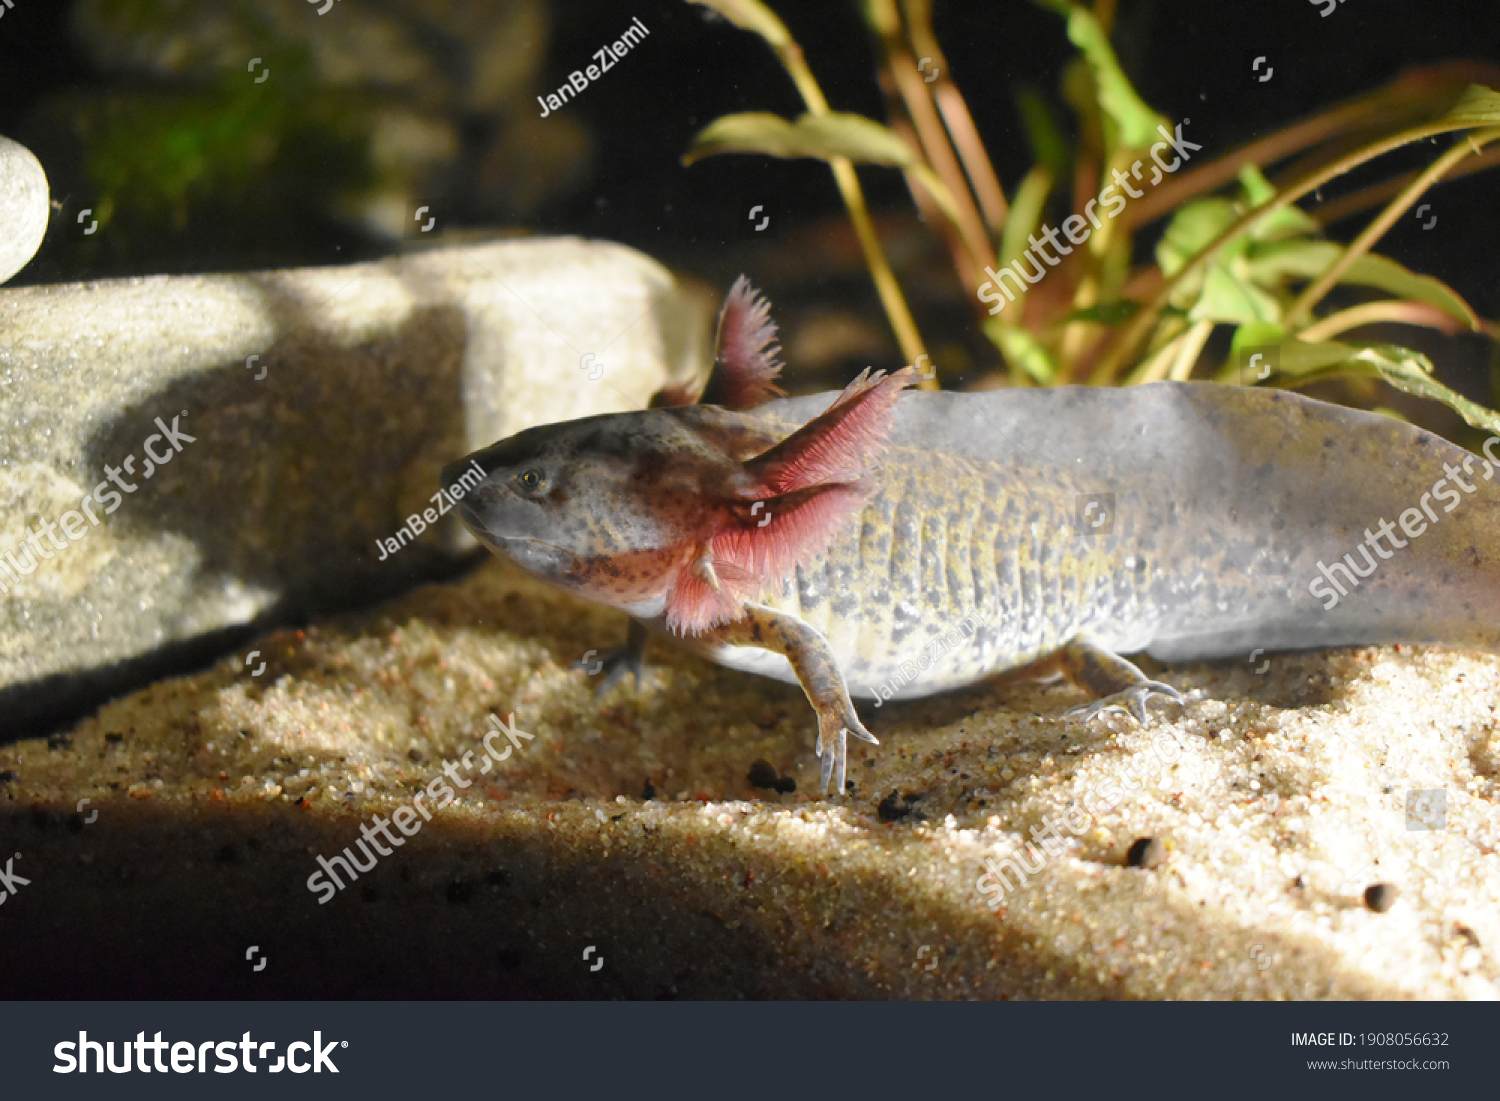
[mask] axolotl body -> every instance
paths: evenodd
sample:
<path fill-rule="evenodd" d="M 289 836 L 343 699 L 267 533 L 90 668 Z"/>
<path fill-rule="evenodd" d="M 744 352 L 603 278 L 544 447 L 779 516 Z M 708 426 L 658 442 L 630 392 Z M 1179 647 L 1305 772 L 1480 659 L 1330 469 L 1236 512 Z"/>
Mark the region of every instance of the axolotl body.
<path fill-rule="evenodd" d="M 526 430 L 469 456 L 487 475 L 460 505 L 464 520 L 483 543 L 543 579 L 636 617 L 627 646 L 611 656 L 616 673 L 639 663 L 647 627 L 667 632 L 716 663 L 801 684 L 817 714 L 823 790 L 845 787 L 847 735 L 872 741 L 849 700 L 923 697 L 1019 668 L 1063 673 L 1095 699 L 1074 712 L 1084 718 L 1120 706 L 1144 721 L 1147 698 L 1182 699 L 1119 655 L 1143 652 L 1166 662 L 1395 641 L 1500 649 L 1500 490 L 1494 464 L 1412 425 L 1281 391 L 1201 383 L 960 393 L 905 390 L 914 374 L 863 375 L 841 393 L 769 401 L 778 364 L 767 307 L 740 281 L 721 315 L 718 360 L 703 403 L 604 415 Z"/>

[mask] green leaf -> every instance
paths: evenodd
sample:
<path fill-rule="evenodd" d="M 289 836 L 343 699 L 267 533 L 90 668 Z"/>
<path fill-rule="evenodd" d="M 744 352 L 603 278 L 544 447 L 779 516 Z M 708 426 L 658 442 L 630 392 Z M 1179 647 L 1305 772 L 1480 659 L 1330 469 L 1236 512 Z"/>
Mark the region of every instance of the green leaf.
<path fill-rule="evenodd" d="M 1341 283 L 1376 287 L 1397 295 L 1426 303 L 1454 317 L 1471 330 L 1478 330 L 1480 326 L 1477 315 L 1462 297 L 1439 280 L 1412 272 L 1397 262 L 1386 257 L 1372 254 L 1360 257 L 1343 276 Z"/>
<path fill-rule="evenodd" d="M 1116 326 L 1130 320 L 1141 308 L 1141 303 L 1130 299 L 1119 299 L 1071 311 L 1060 323 L 1065 325 L 1077 321 L 1098 323 L 1108 326 Z"/>
<path fill-rule="evenodd" d="M 1262 348 L 1273 345 L 1280 345 L 1286 338 L 1285 330 L 1281 325 L 1269 322 L 1251 322 L 1238 326 L 1231 341 L 1231 361 L 1238 362 L 1242 353 L 1251 348 Z"/>
<path fill-rule="evenodd" d="M 1340 283 L 1378 288 L 1400 298 L 1423 302 L 1453 317 L 1473 331 L 1479 328 L 1478 317 L 1463 298 L 1439 280 L 1415 273 L 1387 257 L 1370 254 L 1358 258 L 1341 279 Z M 1274 286 L 1286 279 L 1314 279 L 1330 268 L 1344 252 L 1344 246 L 1328 241 L 1292 241 L 1255 248 L 1245 262 L 1248 278 L 1262 286 Z"/>
<path fill-rule="evenodd" d="M 1046 167 L 1038 164 L 1030 170 L 1015 192 L 1002 236 L 1000 255 L 1001 265 L 1008 264 L 1022 255 L 1030 246 L 1028 237 L 1039 228 L 1047 199 L 1053 184 L 1053 177 Z"/>
<path fill-rule="evenodd" d="M 1335 242 L 1319 240 L 1298 240 L 1259 245 L 1249 250 L 1243 262 L 1247 275 L 1261 286 L 1279 286 L 1289 279 L 1312 279 L 1319 275 L 1335 262 L 1345 249 Z"/>
<path fill-rule="evenodd" d="M 1476 403 L 1448 388 L 1432 377 L 1432 363 L 1424 356 L 1396 346 L 1382 346 L 1362 349 L 1356 359 L 1372 364 L 1384 380 L 1404 392 L 1445 403 L 1472 426 L 1500 436 L 1500 414 Z"/>
<path fill-rule="evenodd" d="M 1276 327 L 1247 326 L 1247 336 L 1242 342 L 1238 333 L 1234 342 L 1235 353 L 1229 370 L 1238 371 L 1240 355 L 1251 348 L 1276 347 L 1275 373 L 1284 380 L 1295 380 L 1302 384 L 1331 374 L 1350 373 L 1365 375 L 1378 373 L 1366 364 L 1349 368 L 1355 361 L 1355 355 L 1360 349 L 1353 346 L 1331 341 L 1311 343 L 1295 339 L 1258 339 L 1280 329 Z"/>
<path fill-rule="evenodd" d="M 1296 206 L 1291 205 L 1269 212 L 1249 225 L 1248 234 L 1251 240 L 1258 242 L 1271 242 L 1293 237 L 1302 237 L 1319 232 L 1322 228 L 1317 221 Z"/>
<path fill-rule="evenodd" d="M 1447 405 L 1473 427 L 1500 435 L 1500 414 L 1468 399 L 1433 378 L 1433 364 L 1424 355 L 1397 345 L 1381 344 L 1360 347 L 1331 341 L 1316 343 L 1288 340 L 1280 346 L 1279 374 L 1293 378 L 1299 385 L 1342 374 L 1379 378 L 1399 390 Z"/>
<path fill-rule="evenodd" d="M 1248 231 L 1250 237 L 1257 241 L 1278 240 L 1289 236 L 1314 234 L 1320 231 L 1320 223 L 1296 206 L 1288 206 L 1269 213 L 1251 224 Z M 1270 203 L 1277 193 L 1255 165 L 1248 163 L 1241 168 L 1238 177 L 1246 203 L 1237 208 L 1237 215 L 1242 215 L 1246 209 L 1252 210 Z"/>
<path fill-rule="evenodd" d="M 1237 176 L 1251 209 L 1269 203 L 1276 195 L 1276 190 L 1265 178 L 1257 165 L 1248 162 L 1241 167 Z"/>
<path fill-rule="evenodd" d="M 1049 170 L 1054 178 L 1064 178 L 1068 173 L 1071 157 L 1069 145 L 1060 128 L 1045 97 L 1034 88 L 1025 85 L 1017 93 L 1018 108 L 1033 152 L 1033 161 Z"/>
<path fill-rule="evenodd" d="M 1229 199 L 1210 197 L 1188 202 L 1174 215 L 1156 249 L 1158 262 L 1164 275 L 1170 279 L 1195 256 L 1237 220 L 1241 213 L 1235 204 Z M 1230 242 L 1228 248 L 1244 247 L 1243 243 Z"/>
<path fill-rule="evenodd" d="M 1067 32 L 1070 39 L 1079 49 L 1090 66 L 1097 89 L 1099 108 L 1114 121 L 1119 130 L 1121 145 L 1134 149 L 1143 148 L 1156 140 L 1156 127 L 1166 122 L 1165 118 L 1152 110 L 1141 99 L 1120 67 L 1108 37 L 1092 13 L 1078 5 L 1069 5 Z"/>
<path fill-rule="evenodd" d="M 1052 385 L 1057 375 L 1057 363 L 1046 347 L 1028 330 L 1020 326 L 1006 323 L 999 316 L 984 322 L 983 330 L 988 338 L 1000 349 L 1008 362 L 1019 365 L 1034 381 L 1043 386 Z"/>
<path fill-rule="evenodd" d="M 855 113 L 831 112 L 822 115 L 804 114 L 793 123 L 769 112 L 748 112 L 721 116 L 698 133 L 683 160 L 686 165 L 711 155 L 727 153 L 758 153 L 784 158 L 812 157 L 825 160 L 841 157 L 860 163 L 905 167 L 916 163 L 916 155 L 896 134 L 881 124 Z"/>
<path fill-rule="evenodd" d="M 1465 128 L 1500 124 L 1500 93 L 1487 87 L 1475 84 L 1469 86 L 1454 106 L 1438 121 Z"/>
<path fill-rule="evenodd" d="M 1189 320 L 1211 320 L 1217 322 L 1244 324 L 1260 322 L 1278 323 L 1282 316 L 1282 307 L 1276 299 L 1248 281 L 1237 278 L 1227 269 L 1216 264 L 1208 267 L 1204 275 L 1202 291 L 1188 313 Z"/>
<path fill-rule="evenodd" d="M 768 112 L 749 112 L 723 116 L 713 121 L 698 134 L 682 162 L 687 166 L 704 157 L 726 153 L 756 153 L 785 158 L 807 157 L 825 160 L 842 157 L 857 163 L 899 167 L 911 174 L 927 189 L 946 218 L 955 225 L 961 220 L 954 198 L 944 182 L 901 139 L 885 126 L 858 114 L 839 112 L 819 114 L 805 113 L 792 123 Z"/>

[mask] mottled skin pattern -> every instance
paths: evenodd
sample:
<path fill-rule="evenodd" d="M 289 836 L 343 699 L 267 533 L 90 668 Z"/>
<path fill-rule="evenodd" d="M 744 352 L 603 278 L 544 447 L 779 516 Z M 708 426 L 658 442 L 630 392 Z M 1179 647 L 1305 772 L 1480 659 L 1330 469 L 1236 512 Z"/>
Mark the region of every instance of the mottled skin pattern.
<path fill-rule="evenodd" d="M 1149 695 L 1177 696 L 1116 655 L 1144 651 L 1164 660 L 1246 657 L 1251 651 L 1402 641 L 1447 643 L 1489 649 L 1500 647 L 1500 493 L 1490 463 L 1410 425 L 1281 392 L 1193 383 L 1162 383 L 1129 389 L 1006 390 L 979 394 L 908 392 L 901 396 L 871 498 L 820 557 L 801 565 L 784 591 L 764 591 L 743 620 L 680 641 L 725 665 L 802 683 L 833 746 L 823 758 L 825 788 L 834 765 L 843 790 L 844 731 L 867 737 L 847 696 L 881 699 L 927 695 L 1046 659 L 1100 700 L 1083 713 L 1124 705 L 1141 718 Z M 658 626 L 665 599 L 658 580 L 666 563 L 682 561 L 681 533 L 714 509 L 713 494 L 733 484 L 738 463 L 761 453 L 827 407 L 835 395 L 825 394 L 734 411 L 698 406 L 616 415 L 530 430 L 473 455 L 489 475 L 461 506 L 466 521 L 484 542 L 544 578 Z M 1329 607 L 1309 587 L 1381 522 L 1413 509 L 1427 522 L 1424 534 L 1377 558 L 1378 567 Z M 546 468 L 555 499 L 528 502 L 513 485 L 532 463 Z M 1450 510 L 1433 496 L 1434 482 L 1473 484 Z"/>

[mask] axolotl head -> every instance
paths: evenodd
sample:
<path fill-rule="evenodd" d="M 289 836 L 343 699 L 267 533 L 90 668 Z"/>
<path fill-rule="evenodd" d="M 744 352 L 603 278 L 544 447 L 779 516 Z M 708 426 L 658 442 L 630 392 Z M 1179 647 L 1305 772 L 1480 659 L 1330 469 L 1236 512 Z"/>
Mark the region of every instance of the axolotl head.
<path fill-rule="evenodd" d="M 663 616 L 669 629 L 694 635 L 743 616 L 746 603 L 785 586 L 798 568 L 821 555 L 874 491 L 872 465 L 890 430 L 897 398 L 915 374 L 906 369 L 890 375 L 864 373 L 810 421 L 783 421 L 776 402 L 741 410 L 703 404 L 606 415 L 528 429 L 446 467 L 443 478 L 450 487 L 479 469 L 482 478 L 465 492 L 458 508 L 468 528 L 489 548 L 549 582 L 642 619 Z"/>
<path fill-rule="evenodd" d="M 457 507 L 466 525 L 484 545 L 538 577 L 590 599 L 646 618 L 661 614 L 681 572 L 737 505 L 737 499 L 749 497 L 751 481 L 739 461 L 708 440 L 692 420 L 703 416 L 699 410 L 665 409 L 603 415 L 528 429 L 449 465 L 443 472 L 444 485 L 452 486 L 477 467 L 484 476 L 466 491 Z"/>

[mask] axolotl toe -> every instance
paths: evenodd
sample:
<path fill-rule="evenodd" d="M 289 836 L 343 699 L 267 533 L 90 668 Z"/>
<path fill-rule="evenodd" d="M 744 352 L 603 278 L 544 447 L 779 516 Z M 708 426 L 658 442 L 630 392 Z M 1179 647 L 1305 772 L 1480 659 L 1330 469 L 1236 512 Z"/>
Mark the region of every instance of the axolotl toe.
<path fill-rule="evenodd" d="M 466 457 L 486 473 L 459 508 L 478 539 L 542 579 L 625 612 L 723 665 L 801 684 L 818 717 L 822 789 L 844 791 L 848 735 L 871 741 L 850 700 L 924 697 L 1022 667 L 1055 668 L 1095 698 L 1082 714 L 1123 706 L 1142 720 L 1150 697 L 1181 698 L 1119 655 L 1144 652 L 1164 661 L 1243 657 L 1255 649 L 1290 650 L 1402 641 L 1500 649 L 1500 492 L 1495 463 L 1397 420 L 1278 391 L 1201 383 L 965 393 L 908 391 L 912 370 L 862 376 L 841 393 L 775 400 L 775 335 L 764 304 L 741 280 L 726 301 L 710 395 L 719 401 L 612 414 L 532 428 Z M 633 628 L 631 647 L 637 660 L 646 632 Z"/>

